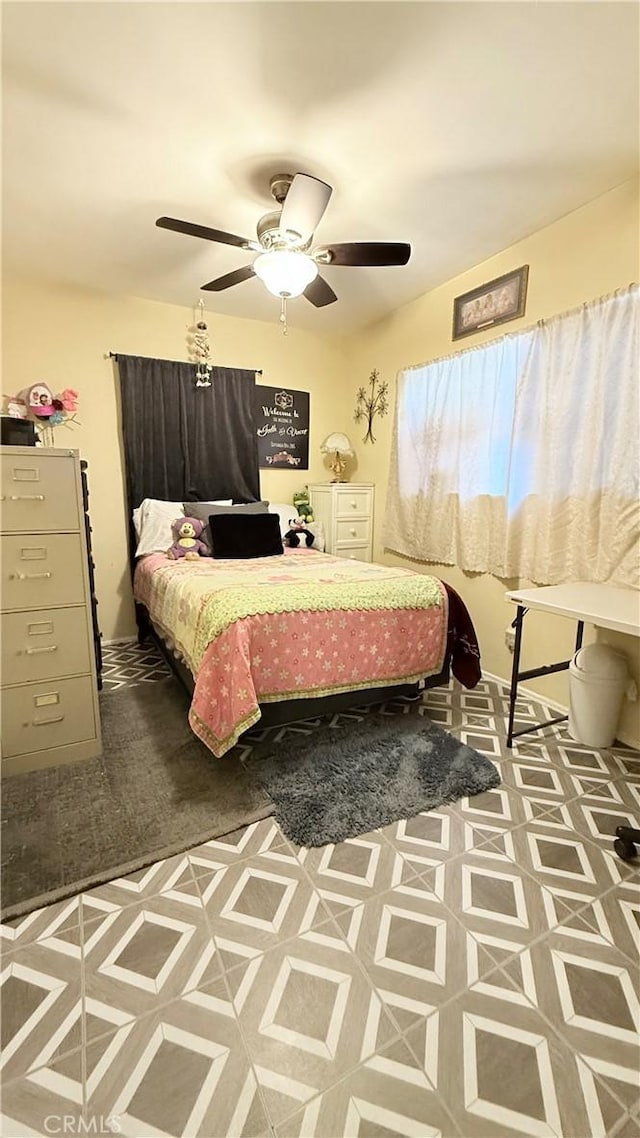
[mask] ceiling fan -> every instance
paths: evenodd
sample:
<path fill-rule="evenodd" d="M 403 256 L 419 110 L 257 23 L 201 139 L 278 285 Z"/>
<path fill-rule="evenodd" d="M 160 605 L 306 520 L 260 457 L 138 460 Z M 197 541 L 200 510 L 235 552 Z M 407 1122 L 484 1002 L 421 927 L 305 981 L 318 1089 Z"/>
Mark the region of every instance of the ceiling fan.
<path fill-rule="evenodd" d="M 284 301 L 302 294 L 316 307 L 323 307 L 337 300 L 335 292 L 319 274 L 319 266 L 401 266 L 408 262 L 412 248 L 407 243 L 375 242 L 336 243 L 311 247 L 314 233 L 326 210 L 332 193 L 332 187 L 317 178 L 302 173 L 274 175 L 270 182 L 270 190 L 279 208 L 263 216 L 257 223 L 257 240 L 252 240 L 205 226 L 167 217 L 157 218 L 158 227 L 216 242 L 236 246 L 244 251 L 258 254 L 252 264 L 241 267 L 203 285 L 202 290 L 219 292 L 256 276 L 260 278 L 271 293 Z"/>

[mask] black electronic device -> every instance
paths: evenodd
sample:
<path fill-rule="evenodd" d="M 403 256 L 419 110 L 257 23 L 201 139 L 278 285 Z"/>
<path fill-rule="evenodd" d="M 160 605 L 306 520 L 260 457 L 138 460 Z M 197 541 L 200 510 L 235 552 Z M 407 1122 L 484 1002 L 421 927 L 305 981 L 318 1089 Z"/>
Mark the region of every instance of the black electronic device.
<path fill-rule="evenodd" d="M 17 445 L 34 446 L 36 443 L 36 435 L 35 424 L 30 420 L 17 418 L 10 416 L 2 415 L 0 419 L 0 440 L 3 445 Z"/>

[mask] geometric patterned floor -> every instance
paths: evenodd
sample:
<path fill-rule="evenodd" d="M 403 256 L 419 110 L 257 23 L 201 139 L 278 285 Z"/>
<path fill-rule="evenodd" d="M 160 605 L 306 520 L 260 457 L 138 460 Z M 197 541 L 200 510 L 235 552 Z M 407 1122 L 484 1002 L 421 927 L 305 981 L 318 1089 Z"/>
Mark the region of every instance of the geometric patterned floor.
<path fill-rule="evenodd" d="M 640 754 L 620 746 L 601 752 L 573 743 L 562 724 L 518 741 L 510 753 L 505 749 L 507 690 L 486 679 L 471 693 L 455 685 L 427 693 L 421 712 L 488 756 L 499 768 L 503 783 L 491 791 L 334 846 L 308 850 L 289 843 L 271 818 L 2 927 L 3 1135 L 70 1133 L 206 1136 L 371 1136 L 495 1138 L 637 1138 L 640 1133 L 639 1027 L 640 864 L 626 865 L 613 854 L 611 836 L 620 822 L 640 825 Z M 167 673 L 153 652 L 130 645 L 105 651 L 105 690 L 123 683 L 151 682 Z M 517 713 L 521 723 L 550 717 L 543 704 L 522 700 Z M 277 730 L 304 739 L 319 720 Z M 393 704 L 387 714 L 417 714 L 415 705 Z M 240 761 L 251 742 L 235 749 Z"/>
<path fill-rule="evenodd" d="M 170 669 L 151 640 L 147 640 L 142 647 L 135 642 L 128 642 L 103 646 L 102 677 L 103 691 L 107 692 L 117 690 L 121 687 L 152 683 L 169 675 Z"/>

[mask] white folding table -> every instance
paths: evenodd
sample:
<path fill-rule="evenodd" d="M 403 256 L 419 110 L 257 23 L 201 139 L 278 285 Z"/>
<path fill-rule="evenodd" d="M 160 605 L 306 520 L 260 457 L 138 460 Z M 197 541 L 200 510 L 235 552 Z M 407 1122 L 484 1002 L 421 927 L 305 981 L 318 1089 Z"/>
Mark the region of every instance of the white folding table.
<path fill-rule="evenodd" d="M 536 725 L 530 725 L 518 731 L 513 731 L 518 682 L 569 669 L 569 660 L 520 672 L 520 657 L 524 617 L 529 610 L 540 610 L 575 620 L 577 624 L 575 652 L 582 646 L 584 623 L 640 637 L 640 593 L 634 590 L 602 584 L 574 583 L 554 586 L 546 586 L 506 592 L 506 598 L 517 605 L 517 613 L 512 625 L 515 630 L 515 638 L 510 697 L 507 747 L 511 749 L 513 738 L 566 720 L 568 716 L 561 716 Z"/>
<path fill-rule="evenodd" d="M 584 623 L 640 637 L 640 593 L 634 590 L 616 587 L 605 584 L 575 583 L 506 592 L 506 598 L 517 605 L 516 616 L 512 624 L 515 629 L 514 653 L 510 694 L 507 747 L 511 749 L 514 738 L 567 720 L 569 716 L 565 715 L 513 731 L 518 685 L 520 681 L 569 669 L 570 660 L 535 668 L 520 671 L 520 657 L 524 617 L 529 610 L 544 611 L 575 620 L 577 624 L 575 651 L 582 646 Z M 623 860 L 630 861 L 636 857 L 635 843 L 640 843 L 640 830 L 620 825 L 616 831 L 615 850 Z"/>

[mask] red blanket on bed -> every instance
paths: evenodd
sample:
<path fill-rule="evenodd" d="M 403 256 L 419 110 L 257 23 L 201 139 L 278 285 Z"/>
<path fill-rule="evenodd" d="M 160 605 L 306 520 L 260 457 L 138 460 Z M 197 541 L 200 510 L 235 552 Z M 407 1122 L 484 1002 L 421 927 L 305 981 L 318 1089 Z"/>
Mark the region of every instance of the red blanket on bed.
<path fill-rule="evenodd" d="M 452 673 L 465 688 L 474 688 L 481 679 L 480 654 L 476 633 L 468 609 L 457 592 L 447 583 L 443 582 L 449 601 L 449 611 L 447 653 Z"/>

